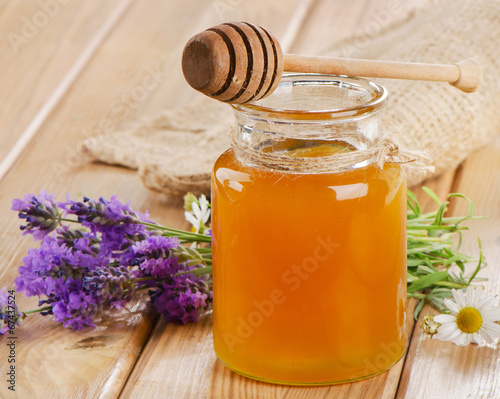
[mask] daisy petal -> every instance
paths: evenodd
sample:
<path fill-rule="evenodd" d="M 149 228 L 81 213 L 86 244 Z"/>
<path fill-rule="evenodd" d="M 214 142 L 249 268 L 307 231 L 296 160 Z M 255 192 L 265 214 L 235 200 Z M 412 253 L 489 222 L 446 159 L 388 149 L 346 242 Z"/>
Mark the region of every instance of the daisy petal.
<path fill-rule="evenodd" d="M 447 308 L 451 310 L 454 314 L 457 314 L 460 310 L 459 306 L 453 301 L 445 297 L 444 302 Z"/>
<path fill-rule="evenodd" d="M 202 217 L 202 222 L 205 224 L 208 220 L 210 216 L 210 210 L 206 210 Z"/>
<path fill-rule="evenodd" d="M 479 334 L 484 341 L 486 341 L 486 343 L 491 344 L 495 341 L 494 340 L 484 329 L 480 329 L 478 334 Z M 480 343 L 476 340 L 476 341 L 478 344 Z"/>
<path fill-rule="evenodd" d="M 484 323 L 480 330 L 478 331 L 484 331 L 494 338 L 500 338 L 500 325 L 493 323 Z"/>
<path fill-rule="evenodd" d="M 498 306 L 498 298 L 494 296 L 490 295 L 486 295 L 485 297 L 480 300 L 477 306 L 479 310 L 480 308 L 487 309 L 493 307 Z"/>
<path fill-rule="evenodd" d="M 193 202 L 191 206 L 192 207 L 192 211 L 195 216 L 197 219 L 201 219 L 201 211 L 199 206 L 197 202 Z"/>
<path fill-rule="evenodd" d="M 462 343 L 467 341 L 467 334 L 464 333 L 457 329 L 449 338 L 448 341 L 456 343 L 458 345 L 466 345 L 466 343 Z"/>
<path fill-rule="evenodd" d="M 443 314 L 439 315 L 433 317 L 434 321 L 442 324 L 444 323 L 448 323 L 455 322 L 456 318 L 456 316 L 446 314 Z"/>
<path fill-rule="evenodd" d="M 448 325 L 439 327 L 437 333 L 433 336 L 437 339 L 444 341 L 452 341 L 459 336 L 459 335 L 463 333 L 457 328 L 456 327 L 452 328 L 442 328 L 445 327 L 451 327 Z"/>
<path fill-rule="evenodd" d="M 478 344 L 479 346 L 483 346 L 486 340 L 481 334 L 477 333 L 473 333 L 472 336 L 472 342 L 474 342 Z"/>
<path fill-rule="evenodd" d="M 469 334 L 461 333 L 460 334 L 453 342 L 457 345 L 461 346 L 465 346 L 468 345 L 471 341 L 471 337 L 468 336 L 473 334 Z"/>
<path fill-rule="evenodd" d="M 495 307 L 497 308 L 492 308 L 482 311 L 481 314 L 484 322 L 485 321 L 492 321 L 492 322 L 500 320 L 500 307 Z"/>
<path fill-rule="evenodd" d="M 477 307 L 478 298 L 482 295 L 482 291 L 471 286 L 470 286 L 466 288 L 465 297 L 466 305 L 470 307 Z"/>
<path fill-rule="evenodd" d="M 464 294 L 462 291 L 453 289 L 452 292 L 453 297 L 455 300 L 455 301 L 460 308 L 463 308 L 467 306 Z"/>
<path fill-rule="evenodd" d="M 471 295 L 470 306 L 477 308 L 479 303 L 481 300 L 483 294 L 482 290 L 478 288 L 474 289 L 473 290 L 469 285 L 469 288 L 471 288 Z"/>
<path fill-rule="evenodd" d="M 185 211 L 185 219 L 193 225 L 193 226 L 199 224 L 199 222 L 198 220 L 192 213 Z"/>

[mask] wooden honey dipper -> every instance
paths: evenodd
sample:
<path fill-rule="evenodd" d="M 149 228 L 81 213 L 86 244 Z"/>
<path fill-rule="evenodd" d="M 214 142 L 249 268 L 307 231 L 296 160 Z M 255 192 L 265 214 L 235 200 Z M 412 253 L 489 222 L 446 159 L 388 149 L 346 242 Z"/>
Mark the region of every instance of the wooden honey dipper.
<path fill-rule="evenodd" d="M 283 71 L 369 77 L 435 81 L 447 82 L 465 92 L 474 92 L 481 82 L 482 68 L 476 60 L 468 59 L 449 65 L 323 57 L 283 54 L 279 43 L 273 35 L 263 28 L 246 22 L 237 22 L 218 25 L 198 34 L 190 39 L 184 49 L 182 59 L 183 73 L 188 83 L 195 89 L 217 100 L 230 103 L 244 103 L 257 100 L 271 94 L 276 88 L 281 78 Z"/>

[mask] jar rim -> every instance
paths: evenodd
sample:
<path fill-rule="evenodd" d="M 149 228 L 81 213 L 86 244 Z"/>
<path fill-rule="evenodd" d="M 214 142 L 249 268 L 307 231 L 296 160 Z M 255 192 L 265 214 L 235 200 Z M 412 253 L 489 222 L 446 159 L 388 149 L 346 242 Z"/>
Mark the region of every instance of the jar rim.
<path fill-rule="evenodd" d="M 356 119 L 379 111 L 387 103 L 388 95 L 387 89 L 381 85 L 363 78 L 343 76 L 341 75 L 331 75 L 311 73 L 291 73 L 289 74 L 284 74 L 276 92 L 282 85 L 291 83 L 293 84 L 313 86 L 314 84 L 323 86 L 327 84 L 344 88 L 360 89 L 366 91 L 370 97 L 367 101 L 350 107 L 314 110 L 289 109 L 283 108 L 283 109 L 266 106 L 259 103 L 267 99 L 265 98 L 256 102 L 241 104 L 230 104 L 235 111 L 253 114 L 257 116 L 262 116 L 267 115 L 267 118 L 304 119 L 312 119 L 319 120 L 326 119 L 330 120 L 349 119 Z"/>

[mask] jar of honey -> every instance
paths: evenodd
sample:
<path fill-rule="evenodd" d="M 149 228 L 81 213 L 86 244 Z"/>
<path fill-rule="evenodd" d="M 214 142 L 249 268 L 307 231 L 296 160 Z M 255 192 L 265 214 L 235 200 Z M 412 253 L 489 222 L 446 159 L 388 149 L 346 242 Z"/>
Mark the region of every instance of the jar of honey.
<path fill-rule="evenodd" d="M 380 112 L 387 101 L 387 92 L 382 86 L 362 79 L 310 74 L 295 74 L 284 77 L 273 94 L 257 102 L 233 106 L 238 124 L 232 134 L 232 148 L 221 155 L 214 166 L 212 185 L 213 282 L 214 290 L 213 329 L 215 353 L 228 368 L 247 377 L 275 383 L 299 385 L 329 384 L 347 382 L 375 375 L 386 370 L 398 361 L 406 349 L 406 183 L 404 171 L 398 164 L 381 162 L 373 157 L 352 162 L 352 158 L 375 146 L 381 136 Z"/>

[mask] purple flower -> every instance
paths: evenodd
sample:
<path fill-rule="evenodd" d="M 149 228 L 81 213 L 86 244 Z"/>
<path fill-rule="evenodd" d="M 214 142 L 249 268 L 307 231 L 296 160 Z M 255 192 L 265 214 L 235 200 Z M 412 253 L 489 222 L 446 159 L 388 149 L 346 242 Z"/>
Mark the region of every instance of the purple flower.
<path fill-rule="evenodd" d="M 43 191 L 39 196 L 29 195 L 22 200 L 13 200 L 13 207 L 28 224 L 22 228 L 42 241 L 39 248 L 29 250 L 19 269 L 19 275 L 15 280 L 17 292 L 25 292 L 26 296 L 38 296 L 41 315 L 51 315 L 65 327 L 78 330 L 86 326 L 95 326 L 92 319 L 106 307 L 123 307 L 135 294 L 137 289 L 144 287 L 152 288 L 149 294 L 154 305 L 167 321 L 177 320 L 183 323 L 197 321 L 199 314 L 211 307 L 212 299 L 211 284 L 206 276 L 198 277 L 195 272 L 201 265 L 191 266 L 202 258 L 192 250 L 182 247 L 176 237 L 164 237 L 157 231 L 149 231 L 153 226 L 147 215 L 132 211 L 128 203 L 123 204 L 114 196 L 108 201 L 101 197 L 97 202 L 85 197 L 81 202 L 72 201 L 69 197 L 65 203 L 55 203 L 52 195 L 48 195 Z M 62 218 L 60 208 L 70 215 L 76 215 L 80 224 L 77 229 L 61 224 Z M 5 319 L 3 303 L 6 299 L 3 290 L 0 294 L 0 321 Z M 0 323 L 0 334 L 6 331 Z M 146 229 L 145 222 L 150 224 Z"/>
<path fill-rule="evenodd" d="M 77 202 L 68 198 L 67 202 L 58 204 L 69 214 L 73 214 L 78 216 L 78 220 L 83 226 L 87 227 L 94 233 L 99 232 L 101 235 L 100 252 L 110 256 L 116 254 L 117 251 L 123 251 L 138 241 L 146 238 L 146 227 L 140 222 L 149 222 L 147 211 L 144 215 L 131 209 L 129 203 L 123 204 L 119 200 L 113 195 L 109 201 L 101 197 L 98 202 L 91 200 L 85 196 L 83 201 Z"/>
<path fill-rule="evenodd" d="M 63 301 L 59 301 L 59 302 L 53 304 L 52 307 L 52 312 L 55 317 L 55 321 L 61 322 L 65 320 L 66 318 L 70 318 L 71 316 L 71 312 L 69 307 L 68 304 Z"/>
<path fill-rule="evenodd" d="M 19 276 L 15 279 L 16 289 L 21 292 L 25 292 L 27 297 L 34 296 L 49 295 L 54 292 L 61 289 L 66 289 L 66 284 L 74 284 L 75 281 L 81 280 L 84 274 L 90 271 L 109 263 L 110 259 L 100 254 L 87 253 L 91 250 L 85 247 L 80 242 L 80 249 L 75 246 L 71 248 L 64 243 L 50 235 L 44 237 L 40 248 L 36 249 L 30 249 L 27 255 L 23 260 L 23 266 L 19 266 Z M 62 288 L 61 283 L 67 281 Z"/>
<path fill-rule="evenodd" d="M 74 330 L 81 330 L 85 326 L 96 327 L 93 322 L 93 318 L 99 309 L 95 306 L 86 306 L 75 310 L 71 308 L 67 301 L 62 300 L 52 305 L 52 313 L 54 314 L 55 320 L 63 323 L 64 328 L 70 328 Z"/>
<path fill-rule="evenodd" d="M 130 265 L 139 267 L 145 275 L 150 275 L 159 279 L 164 279 L 175 274 L 180 268 L 178 258 L 171 253 L 179 246 L 179 240 L 175 237 L 168 237 L 150 234 L 143 240 L 138 242 L 131 246 L 124 260 L 130 262 Z"/>
<path fill-rule="evenodd" d="M 162 314 L 167 322 L 174 321 L 179 321 L 183 324 L 190 322 L 197 322 L 200 314 L 210 308 L 213 298 L 211 290 L 205 278 L 198 278 L 191 274 L 185 274 L 174 276 L 171 281 L 162 283 L 160 287 L 154 291 L 150 289 L 149 294 L 158 313 Z"/>
<path fill-rule="evenodd" d="M 78 315 L 78 316 L 64 320 L 63 323 L 63 327 L 66 328 L 70 328 L 73 330 L 79 330 L 83 329 L 84 326 L 93 327 L 95 328 L 96 326 L 93 322 L 93 314 L 92 316 L 84 317 L 80 315 Z"/>
<path fill-rule="evenodd" d="M 88 292 L 92 293 L 94 297 L 101 305 L 106 306 L 122 308 L 125 303 L 132 298 L 135 293 L 135 281 L 136 275 L 123 266 L 116 267 L 102 267 L 91 272 L 88 276 L 83 279 L 83 288 Z"/>
<path fill-rule="evenodd" d="M 98 201 L 94 201 L 84 196 L 84 200 L 79 202 L 68 199 L 66 203 L 58 204 L 65 209 L 68 214 L 73 214 L 78 216 L 78 220 L 83 225 L 95 231 L 106 231 L 106 227 L 120 225 L 130 225 L 139 224 L 143 221 L 147 222 L 151 222 L 148 218 L 148 213 L 144 214 L 132 210 L 129 206 L 130 202 L 124 204 L 119 201 L 116 196 L 112 196 L 110 200 L 106 200 L 101 196 Z"/>
<path fill-rule="evenodd" d="M 5 335 L 15 328 L 16 325 L 21 326 L 21 320 L 26 316 L 19 309 L 12 299 L 10 302 L 8 292 L 6 287 L 3 287 L 0 291 L 0 336 Z"/>
<path fill-rule="evenodd" d="M 29 250 L 27 255 L 23 260 L 23 265 L 19 267 L 19 276 L 15 279 L 16 289 L 21 292 L 25 292 L 26 296 L 47 297 L 39 301 L 39 306 L 47 306 L 42 315 L 54 314 L 56 320 L 74 329 L 81 329 L 84 325 L 93 326 L 92 318 L 103 307 L 94 293 L 87 291 L 83 288 L 83 280 L 95 270 L 109 264 L 111 259 L 99 253 L 95 244 L 99 241 L 93 232 L 78 232 L 65 228 L 58 230 L 59 236 L 48 235 L 44 237 L 39 248 Z"/>
<path fill-rule="evenodd" d="M 31 194 L 25 195 L 23 199 L 14 199 L 12 202 L 12 210 L 18 211 L 19 218 L 26 220 L 26 225 L 21 225 L 20 227 L 23 231 L 23 235 L 31 233 L 35 240 L 40 240 L 52 231 L 56 229 L 61 219 L 61 215 L 58 207 L 54 200 L 54 194 L 47 194 L 44 189 L 38 196 Z"/>
<path fill-rule="evenodd" d="M 100 246 L 101 238 L 96 235 L 96 233 L 89 232 L 83 231 L 80 229 L 72 229 L 67 226 L 61 226 L 63 227 L 57 230 L 57 243 L 60 245 L 65 245 L 69 248 L 74 248 L 81 251 L 83 253 L 94 255 L 100 253 Z"/>
<path fill-rule="evenodd" d="M 212 301 L 212 293 L 205 277 L 196 277 L 190 273 L 185 273 L 197 268 L 199 266 L 189 266 L 185 263 L 180 263 L 175 253 L 179 246 L 179 240 L 175 237 L 166 237 L 150 233 L 145 239 L 132 245 L 126 253 L 131 265 L 139 267 L 143 276 L 153 276 L 152 280 L 144 283 L 150 286 L 156 286 L 156 290 L 149 290 L 151 299 L 158 312 L 164 316 L 166 321 L 179 321 L 184 324 L 197 321 L 200 314 L 209 308 Z M 176 274 L 181 272 L 187 274 Z"/>

